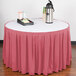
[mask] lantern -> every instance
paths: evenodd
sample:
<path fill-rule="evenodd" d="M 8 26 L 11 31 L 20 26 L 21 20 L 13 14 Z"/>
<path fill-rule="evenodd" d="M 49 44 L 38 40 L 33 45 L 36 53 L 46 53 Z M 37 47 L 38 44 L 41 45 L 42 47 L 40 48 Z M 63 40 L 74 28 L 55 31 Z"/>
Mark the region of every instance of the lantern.
<path fill-rule="evenodd" d="M 52 2 L 49 0 L 49 4 L 48 2 L 45 8 L 46 8 L 46 23 L 50 24 L 53 23 L 53 16 L 54 8 Z"/>

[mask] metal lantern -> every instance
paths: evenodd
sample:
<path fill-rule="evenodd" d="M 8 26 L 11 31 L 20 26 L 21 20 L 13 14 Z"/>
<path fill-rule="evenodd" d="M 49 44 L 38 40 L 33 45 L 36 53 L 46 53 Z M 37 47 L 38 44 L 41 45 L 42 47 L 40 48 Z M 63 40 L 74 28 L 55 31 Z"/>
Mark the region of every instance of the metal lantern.
<path fill-rule="evenodd" d="M 46 8 L 46 23 L 50 24 L 53 23 L 53 16 L 54 8 L 52 2 L 49 0 L 49 3 L 47 3 Z"/>

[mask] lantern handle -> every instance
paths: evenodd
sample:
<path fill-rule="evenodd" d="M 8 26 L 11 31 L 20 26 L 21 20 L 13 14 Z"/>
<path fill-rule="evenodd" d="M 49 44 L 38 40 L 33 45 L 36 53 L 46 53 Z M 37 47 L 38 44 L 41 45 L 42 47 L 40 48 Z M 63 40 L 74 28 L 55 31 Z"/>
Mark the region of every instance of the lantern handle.
<path fill-rule="evenodd" d="M 52 6 L 52 1 L 49 0 L 49 1 Z"/>
<path fill-rule="evenodd" d="M 52 1 L 50 0 L 49 1 L 52 6 L 54 12 L 55 11 L 53 5 Z"/>

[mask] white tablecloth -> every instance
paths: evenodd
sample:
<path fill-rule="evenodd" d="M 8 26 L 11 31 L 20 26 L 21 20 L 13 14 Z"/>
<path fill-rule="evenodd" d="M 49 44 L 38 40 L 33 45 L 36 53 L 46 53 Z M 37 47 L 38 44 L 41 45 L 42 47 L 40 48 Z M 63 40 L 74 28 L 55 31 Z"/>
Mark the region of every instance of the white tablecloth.
<path fill-rule="evenodd" d="M 51 32 L 56 31 L 63 30 L 67 28 L 68 28 L 68 24 L 63 21 L 56 20 L 55 19 L 53 24 L 48 24 L 42 21 L 44 20 L 41 19 L 31 19 L 34 23 L 34 25 L 29 25 L 23 26 L 18 23 L 16 22 L 18 21 L 12 21 L 7 24 L 6 25 L 7 28 L 18 31 L 25 32 Z"/>

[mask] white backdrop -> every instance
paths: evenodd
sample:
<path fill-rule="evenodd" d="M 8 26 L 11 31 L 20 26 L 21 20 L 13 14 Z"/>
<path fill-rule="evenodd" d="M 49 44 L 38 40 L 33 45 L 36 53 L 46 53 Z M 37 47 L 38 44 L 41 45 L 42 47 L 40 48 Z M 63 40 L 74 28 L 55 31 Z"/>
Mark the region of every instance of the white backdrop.
<path fill-rule="evenodd" d="M 28 17 L 31 18 L 32 17 L 33 18 L 37 17 L 35 18 L 40 17 L 42 17 L 42 12 L 43 6 L 45 6 L 48 1 L 49 0 L 0 0 L 0 40 L 3 40 L 4 34 L 4 23 L 5 23 L 10 20 L 16 20 L 17 18 L 17 12 L 20 11 L 25 11 Z M 57 19 L 64 20 L 70 23 L 71 27 L 71 39 L 72 41 L 76 41 L 76 33 L 75 35 L 76 31 L 76 21 L 75 23 L 76 19 L 76 0 L 52 0 L 55 10 L 54 14 L 54 18 Z"/>

